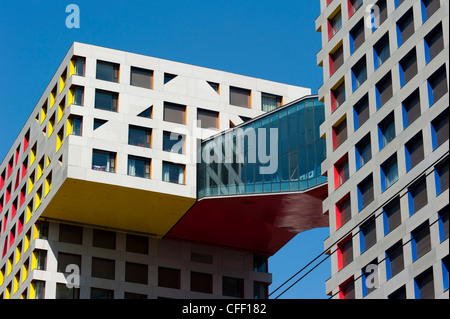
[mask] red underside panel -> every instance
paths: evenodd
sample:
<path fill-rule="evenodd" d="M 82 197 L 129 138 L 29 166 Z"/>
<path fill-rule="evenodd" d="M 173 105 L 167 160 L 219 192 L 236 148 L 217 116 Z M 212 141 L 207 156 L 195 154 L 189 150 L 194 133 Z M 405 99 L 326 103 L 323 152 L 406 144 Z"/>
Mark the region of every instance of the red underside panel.
<path fill-rule="evenodd" d="M 241 196 L 210 198 L 200 200 L 190 210 L 172 229 L 164 238 L 221 246 L 260 253 L 260 254 L 273 255 L 297 234 L 313 228 L 328 227 L 328 216 L 322 215 L 322 200 L 325 196 L 327 186 L 323 186 L 307 193 L 270 194 L 247 196 Z"/>

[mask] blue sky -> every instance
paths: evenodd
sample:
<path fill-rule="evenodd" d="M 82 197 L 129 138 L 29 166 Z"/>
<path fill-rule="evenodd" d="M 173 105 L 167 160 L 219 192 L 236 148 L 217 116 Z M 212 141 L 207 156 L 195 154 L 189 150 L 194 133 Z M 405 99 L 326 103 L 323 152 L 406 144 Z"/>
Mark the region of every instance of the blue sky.
<path fill-rule="evenodd" d="M 314 22 L 320 11 L 319 1 L 293 0 L 230 0 L 224 1 L 184 0 L 112 0 L 108 1 L 76 0 L 67 1 L 57 0 L 36 1 L 14 0 L 2 0 L 0 8 L 0 99 L 0 157 L 2 161 L 74 40 L 75 41 L 127 51 L 255 77 L 311 88 L 315 94 L 322 83 L 322 71 L 316 62 L 316 55 L 320 48 L 320 34 L 316 32 Z M 270 270 L 273 274 L 274 288 L 323 251 L 323 241 L 328 235 L 328 229 L 318 229 L 299 235 L 271 259 Z M 282 297 L 289 298 L 325 298 L 325 280 L 330 277 L 330 268 L 328 260 L 297 286 Z M 66 6 L 73 3 L 80 7 L 80 29 L 66 29 Z"/>

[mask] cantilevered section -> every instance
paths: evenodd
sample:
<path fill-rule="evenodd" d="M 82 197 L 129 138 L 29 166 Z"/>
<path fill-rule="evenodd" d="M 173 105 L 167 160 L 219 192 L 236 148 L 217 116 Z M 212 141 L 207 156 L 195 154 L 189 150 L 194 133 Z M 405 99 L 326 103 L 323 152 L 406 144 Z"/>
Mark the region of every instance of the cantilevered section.
<path fill-rule="evenodd" d="M 327 196 L 326 177 L 321 175 L 320 166 L 325 157 L 324 141 L 319 137 L 319 126 L 324 121 L 323 105 L 315 96 L 301 99 L 238 127 L 203 142 L 201 152 L 202 160 L 198 169 L 198 195 L 200 199 L 194 206 L 168 234 L 166 238 L 212 244 L 257 252 L 272 256 L 298 233 L 309 229 L 328 226 L 328 217 L 322 214 L 322 200 Z M 261 153 L 268 155 L 269 160 L 260 154 L 261 147 L 265 150 Z M 273 171 L 268 174 L 264 173 L 274 167 Z"/>

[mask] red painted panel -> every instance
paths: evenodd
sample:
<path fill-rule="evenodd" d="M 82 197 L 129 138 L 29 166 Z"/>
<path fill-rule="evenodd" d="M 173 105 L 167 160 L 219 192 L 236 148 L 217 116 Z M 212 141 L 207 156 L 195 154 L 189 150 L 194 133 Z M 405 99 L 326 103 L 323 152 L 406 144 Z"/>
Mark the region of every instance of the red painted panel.
<path fill-rule="evenodd" d="M 321 186 L 319 190 L 315 189 L 312 195 L 304 193 L 267 194 L 261 195 L 222 197 L 203 199 L 196 203 L 191 209 L 172 229 L 164 238 L 170 239 L 202 243 L 255 252 L 272 256 L 297 234 L 313 228 L 328 227 L 328 216 L 322 214 L 322 198 L 327 186 Z"/>

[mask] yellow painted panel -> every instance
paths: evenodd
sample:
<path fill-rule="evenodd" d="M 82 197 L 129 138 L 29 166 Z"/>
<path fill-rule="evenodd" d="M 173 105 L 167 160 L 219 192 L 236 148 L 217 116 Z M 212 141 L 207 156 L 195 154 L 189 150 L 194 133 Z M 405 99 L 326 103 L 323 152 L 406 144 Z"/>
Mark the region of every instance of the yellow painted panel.
<path fill-rule="evenodd" d="M 68 118 L 67 121 L 67 128 L 66 137 L 70 135 L 71 133 L 72 135 L 73 129 L 73 120 L 72 118 Z"/>
<path fill-rule="evenodd" d="M 19 246 L 17 246 L 16 249 L 15 264 L 17 265 L 21 258 L 21 247 Z"/>
<path fill-rule="evenodd" d="M 22 269 L 22 283 L 27 279 L 28 275 L 28 267 L 27 263 L 24 263 Z"/>
<path fill-rule="evenodd" d="M 10 287 L 8 286 L 5 291 L 5 299 L 10 299 L 11 294 L 10 289 Z"/>
<path fill-rule="evenodd" d="M 5 276 L 9 276 L 9 274 L 10 274 L 12 270 L 13 264 L 12 258 L 10 258 L 8 259 L 7 268 L 7 275 Z"/>
<path fill-rule="evenodd" d="M 31 174 L 29 178 L 28 187 L 28 194 L 30 194 L 34 186 L 34 174 Z"/>
<path fill-rule="evenodd" d="M 49 175 L 46 179 L 45 186 L 45 194 L 44 196 L 46 197 L 50 191 L 52 187 L 52 176 L 50 173 Z"/>
<path fill-rule="evenodd" d="M 30 296 L 29 294 L 29 299 L 35 299 L 36 293 L 35 283 L 33 282 L 31 282 L 29 292 Z"/>
<path fill-rule="evenodd" d="M 69 78 L 74 74 L 75 74 L 76 67 L 75 65 L 76 61 L 77 60 L 73 59 L 70 61 L 70 65 Z"/>
<path fill-rule="evenodd" d="M 30 246 L 30 237 L 27 233 L 24 239 L 24 252 L 26 252 Z"/>
<path fill-rule="evenodd" d="M 74 90 L 72 87 L 69 91 L 68 96 L 69 96 L 68 101 L 68 105 L 74 104 Z"/>
<path fill-rule="evenodd" d="M 111 185 L 72 179 L 66 179 L 61 187 L 57 191 L 41 216 L 69 222 L 74 222 L 97 227 L 106 227 L 124 231 L 131 231 L 144 233 L 159 238 L 163 237 L 195 203 L 195 198 L 182 197 L 178 196 Z"/>
<path fill-rule="evenodd" d="M 61 76 L 60 79 L 60 89 L 59 93 L 61 93 L 62 92 L 64 88 L 66 83 L 66 79 L 65 76 Z"/>
<path fill-rule="evenodd" d="M 47 107 L 45 106 L 41 108 L 41 112 L 40 123 L 41 124 L 43 123 L 46 117 L 47 113 Z"/>
<path fill-rule="evenodd" d="M 60 104 L 58 108 L 58 124 L 64 115 L 65 113 L 65 104 Z M 64 101 L 61 103 L 65 103 Z"/>
<path fill-rule="evenodd" d="M 48 131 L 48 136 L 50 137 L 52 134 L 54 130 L 55 122 L 54 116 L 51 116 L 53 117 L 49 120 Z"/>
<path fill-rule="evenodd" d="M 3 270 L 0 270 L 0 286 L 2 286 L 4 282 L 4 275 Z"/>
<path fill-rule="evenodd" d="M 34 147 L 31 149 L 30 156 L 30 162 L 29 167 L 31 167 L 34 162 L 36 158 L 36 147 Z"/>
<path fill-rule="evenodd" d="M 50 99 L 50 109 L 52 108 L 55 102 L 56 98 L 56 88 L 55 86 L 55 90 L 51 92 Z"/>
<path fill-rule="evenodd" d="M 40 205 L 42 201 L 42 189 L 40 189 L 36 192 L 35 205 L 35 211 L 37 210 Z"/>
<path fill-rule="evenodd" d="M 43 173 L 44 169 L 44 165 L 43 158 L 39 163 L 37 169 L 37 178 L 38 182 L 41 177 Z"/>
<path fill-rule="evenodd" d="M 33 270 L 37 269 L 37 254 L 34 250 L 32 254 L 32 260 L 31 271 L 33 271 Z"/>
<path fill-rule="evenodd" d="M 20 281 L 20 275 L 18 276 L 17 274 L 14 278 L 14 282 L 13 295 L 16 293 L 19 287 Z"/>

